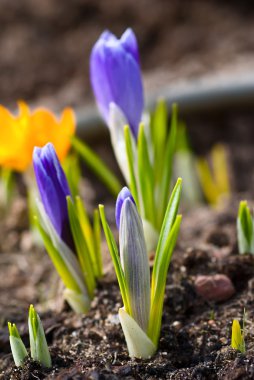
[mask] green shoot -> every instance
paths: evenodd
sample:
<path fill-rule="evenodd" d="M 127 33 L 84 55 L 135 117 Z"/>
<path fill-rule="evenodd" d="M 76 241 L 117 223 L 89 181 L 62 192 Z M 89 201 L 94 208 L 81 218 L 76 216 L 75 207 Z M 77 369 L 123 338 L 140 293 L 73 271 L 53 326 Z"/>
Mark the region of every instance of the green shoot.
<path fill-rule="evenodd" d="M 212 148 L 211 155 L 211 160 L 212 168 L 211 170 L 208 161 L 204 158 L 199 158 L 197 161 L 197 170 L 200 182 L 201 187 L 204 195 L 209 204 L 215 206 L 219 206 L 222 200 L 230 197 L 231 193 L 229 175 L 229 171 L 226 154 L 226 151 L 223 145 L 217 144 Z"/>
<path fill-rule="evenodd" d="M 22 366 L 24 362 L 24 361 L 28 355 L 28 353 L 21 339 L 17 328 L 15 324 L 8 322 L 9 336 L 12 354 L 16 366 Z"/>
<path fill-rule="evenodd" d="M 145 235 L 149 251 L 155 248 L 164 217 L 171 188 L 171 184 L 173 172 L 173 164 L 177 134 L 178 119 L 177 115 L 178 113 L 176 103 L 172 107 L 171 126 L 168 132 L 167 106 L 163 100 L 159 101 L 154 113 L 151 117 L 151 121 L 149 125 L 141 123 L 139 128 L 137 140 L 132 133 L 130 127 L 126 124 L 126 120 L 120 109 L 115 105 L 111 108 L 109 127 L 113 149 L 120 168 L 125 179 L 132 193 L 138 208 L 140 214 L 144 222 Z M 120 184 L 118 180 L 95 153 L 83 142 L 76 137 L 72 137 L 72 144 L 74 148 L 81 156 L 90 168 L 107 187 L 113 195 L 117 195 L 120 190 Z"/>
<path fill-rule="evenodd" d="M 173 105 L 172 110 L 171 127 L 169 132 L 167 132 L 167 115 L 165 102 L 160 101 L 157 106 L 150 125 L 151 132 L 150 136 L 147 130 L 147 126 L 141 123 L 139 129 L 138 139 L 135 142 L 128 125 L 124 127 L 124 141 L 128 165 L 128 175 L 124 177 L 129 178 L 129 186 L 134 198 L 141 216 L 144 222 L 145 235 L 148 248 L 153 250 L 157 243 L 158 236 L 166 209 L 170 190 L 173 168 L 173 162 L 175 149 L 177 125 L 177 106 Z"/>
<path fill-rule="evenodd" d="M 43 327 L 39 316 L 34 309 L 33 305 L 30 305 L 29 312 L 28 325 L 29 331 L 30 347 L 31 355 L 32 359 L 36 361 L 45 367 L 50 368 L 52 365 L 51 359 Z M 9 333 L 10 337 L 10 342 L 12 353 L 14 360 L 16 366 L 22 366 L 26 357 L 28 357 L 28 353 L 22 341 L 17 328 L 15 324 L 8 322 Z"/>
<path fill-rule="evenodd" d="M 249 253 L 254 254 L 254 226 L 253 217 L 251 214 L 247 201 L 241 201 L 239 205 L 238 215 L 237 220 L 237 236 L 239 253 L 242 254 Z"/>
<path fill-rule="evenodd" d="M 42 365 L 49 368 L 53 365 L 52 364 L 50 354 L 48 348 L 44 331 L 39 315 L 36 312 L 33 306 L 34 305 L 30 305 L 28 322 L 30 342 L 31 355 L 32 359 L 38 362 Z"/>
<path fill-rule="evenodd" d="M 245 336 L 244 325 L 242 330 L 238 320 L 234 319 L 232 325 L 232 332 L 231 343 L 231 347 L 239 351 L 244 354 L 246 352 L 245 341 L 244 334 Z"/>

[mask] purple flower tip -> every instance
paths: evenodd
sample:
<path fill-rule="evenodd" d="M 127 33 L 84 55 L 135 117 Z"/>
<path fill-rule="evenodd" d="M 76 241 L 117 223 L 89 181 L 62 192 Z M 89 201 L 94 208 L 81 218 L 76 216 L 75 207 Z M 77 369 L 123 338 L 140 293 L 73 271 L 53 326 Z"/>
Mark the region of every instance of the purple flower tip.
<path fill-rule="evenodd" d="M 54 147 L 50 142 L 42 148 L 35 147 L 33 154 L 33 162 L 35 175 L 38 188 L 45 211 L 59 236 L 72 248 L 74 246 L 69 223 L 67 204 L 66 197 L 71 194 L 66 177 L 56 154 Z"/>
<path fill-rule="evenodd" d="M 128 199 L 129 199 L 136 205 L 133 197 L 130 191 L 127 187 L 123 187 L 123 188 L 119 193 L 116 201 L 115 214 L 116 223 L 118 230 L 120 227 L 120 222 L 122 206 L 123 206 L 125 200 Z"/>
<path fill-rule="evenodd" d="M 119 39 L 108 31 L 104 32 L 93 47 L 90 59 L 90 77 L 97 104 L 102 115 L 107 123 L 109 122 L 109 107 L 110 103 L 114 103 L 121 109 L 128 121 L 131 129 L 135 137 L 137 137 L 139 125 L 144 107 L 144 100 L 142 79 L 139 61 L 139 55 L 136 37 L 132 30 L 129 27 Z"/>

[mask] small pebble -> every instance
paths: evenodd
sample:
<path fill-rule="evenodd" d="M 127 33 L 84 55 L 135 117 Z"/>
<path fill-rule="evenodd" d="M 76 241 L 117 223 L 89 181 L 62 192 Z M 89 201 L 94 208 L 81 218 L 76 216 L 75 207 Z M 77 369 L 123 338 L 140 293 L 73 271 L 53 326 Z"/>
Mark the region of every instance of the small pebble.
<path fill-rule="evenodd" d="M 197 294 L 201 296 L 205 299 L 209 301 L 213 301 L 217 302 L 224 301 L 230 298 L 235 292 L 235 288 L 230 279 L 226 275 L 220 274 L 214 275 L 201 275 L 196 277 L 195 284 L 195 289 Z"/>
<path fill-rule="evenodd" d="M 181 326 L 182 328 L 182 323 L 179 321 L 175 321 L 172 323 L 172 327 L 177 330 L 180 330 Z"/>

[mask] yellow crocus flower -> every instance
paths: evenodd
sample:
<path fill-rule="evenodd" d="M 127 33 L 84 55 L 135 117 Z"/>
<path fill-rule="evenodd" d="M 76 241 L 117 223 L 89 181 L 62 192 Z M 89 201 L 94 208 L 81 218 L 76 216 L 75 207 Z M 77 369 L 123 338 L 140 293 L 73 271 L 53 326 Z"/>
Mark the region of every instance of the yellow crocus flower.
<path fill-rule="evenodd" d="M 60 160 L 64 159 L 70 148 L 70 138 L 75 132 L 75 118 L 74 113 L 71 108 L 65 108 L 62 113 L 59 121 L 53 113 L 43 108 L 38 108 L 32 112 L 24 101 L 18 102 L 19 112 L 17 116 L 12 115 L 5 107 L 0 106 L 0 166 L 18 171 L 25 171 L 31 165 L 32 159 L 32 155 L 34 146 L 42 147 L 49 142 L 53 144 Z"/>

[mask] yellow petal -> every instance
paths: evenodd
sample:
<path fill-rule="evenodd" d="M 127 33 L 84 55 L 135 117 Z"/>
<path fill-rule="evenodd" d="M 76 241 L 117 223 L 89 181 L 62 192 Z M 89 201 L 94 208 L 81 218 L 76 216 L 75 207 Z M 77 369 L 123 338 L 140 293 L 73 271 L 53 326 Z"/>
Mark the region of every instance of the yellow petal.
<path fill-rule="evenodd" d="M 54 145 L 60 160 L 64 159 L 70 148 L 70 138 L 75 132 L 75 118 L 74 113 L 71 108 L 65 108 L 59 120 L 55 116 L 53 113 L 44 108 L 40 108 L 31 113 L 27 104 L 19 100 L 18 105 L 19 112 L 17 116 L 13 115 L 4 107 L 0 105 L 0 166 L 19 171 L 23 171 L 27 169 L 32 162 L 32 158 L 33 150 L 35 146 L 41 147 L 50 142 Z"/>
<path fill-rule="evenodd" d="M 54 145 L 57 154 L 60 160 L 63 160 L 66 156 L 70 148 L 70 137 L 74 134 L 75 130 L 75 118 L 74 113 L 71 108 L 66 108 L 63 112 L 59 121 L 55 117 L 52 113 L 48 111 L 43 109 L 39 109 L 34 112 L 31 118 L 32 122 L 34 137 L 34 145 L 41 147 L 50 142 Z"/>

